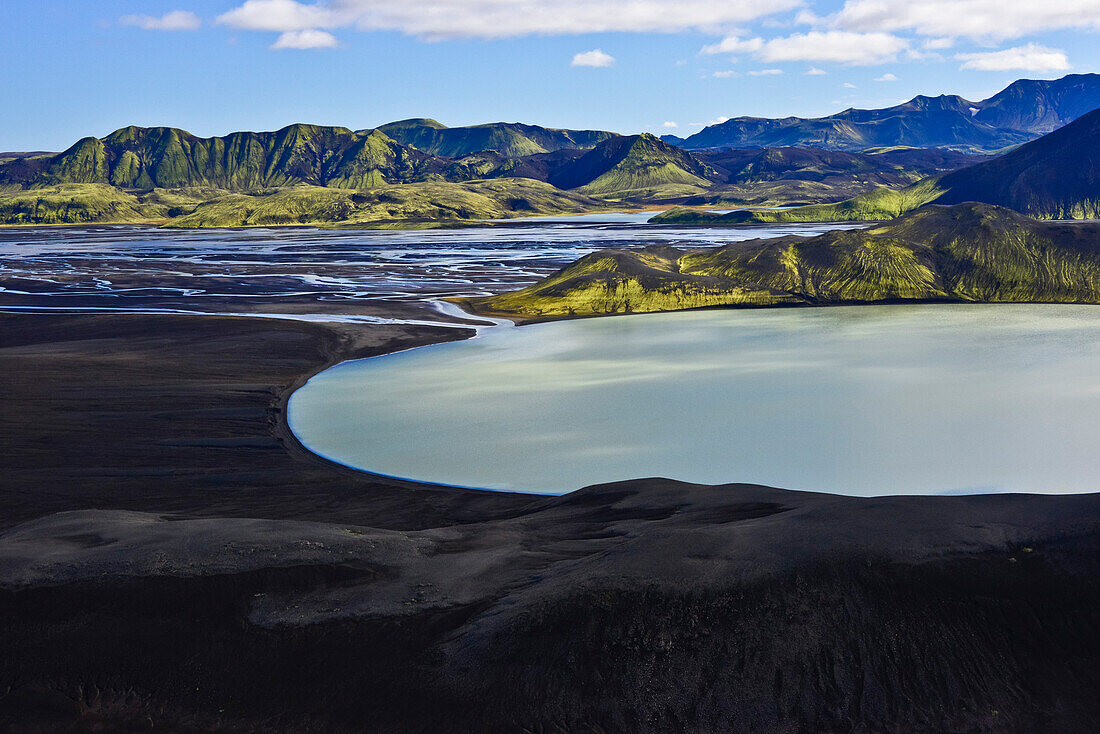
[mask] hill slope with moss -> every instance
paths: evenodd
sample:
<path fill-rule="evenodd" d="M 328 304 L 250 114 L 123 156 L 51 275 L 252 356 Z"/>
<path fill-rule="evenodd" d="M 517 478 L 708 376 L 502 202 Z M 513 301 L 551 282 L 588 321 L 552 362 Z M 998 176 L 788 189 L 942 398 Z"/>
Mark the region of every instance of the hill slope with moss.
<path fill-rule="evenodd" d="M 102 139 L 86 137 L 56 156 L 15 161 L 0 167 L 0 183 L 26 186 L 71 183 L 108 184 L 127 189 L 206 187 L 242 191 L 300 184 L 341 188 L 365 188 L 383 184 L 424 180 L 439 172 L 444 164 L 434 157 L 399 144 L 378 131 L 357 134 L 345 128 L 295 124 L 271 133 L 237 132 L 224 137 L 200 138 L 175 128 L 123 128 Z"/>
<path fill-rule="evenodd" d="M 451 182 L 421 182 L 358 190 L 317 187 L 295 187 L 257 194 L 236 193 L 198 204 L 191 213 L 173 219 L 165 226 L 185 228 L 298 225 L 379 226 L 442 225 L 485 220 L 506 219 L 537 214 L 573 214 L 607 209 L 607 203 L 574 193 L 561 191 L 547 184 L 527 179 L 502 179 L 449 183 Z"/>
<path fill-rule="evenodd" d="M 1033 221 L 1007 209 L 981 204 L 927 207 L 886 225 L 864 230 L 833 231 L 813 238 L 789 237 L 741 242 L 710 250 L 680 251 L 665 248 L 636 251 L 604 250 L 587 256 L 538 283 L 519 291 L 461 301 L 474 312 L 534 318 L 646 312 L 710 306 L 750 306 L 884 302 L 903 300 L 941 300 L 971 302 L 1049 302 L 1100 303 L 1100 224 Z"/>
<path fill-rule="evenodd" d="M 1010 208 L 1029 216 L 1045 219 L 1100 219 L 1100 110 L 1095 110 L 1071 123 L 1000 157 L 946 174 L 928 178 L 901 189 L 880 188 L 835 204 L 806 206 L 780 211 L 733 212 L 723 215 L 683 210 L 671 210 L 653 218 L 652 223 L 684 223 L 707 224 L 807 222 L 814 221 L 875 221 L 889 219 L 932 203 L 944 205 L 968 202 L 979 202 Z"/>
<path fill-rule="evenodd" d="M 156 224 L 161 226 L 189 228 L 302 225 L 364 226 L 430 226 L 537 215 L 575 214 L 608 209 L 610 204 L 573 192 L 562 191 L 544 183 L 527 179 L 500 179 L 453 183 L 435 181 L 388 185 L 364 189 L 343 189 L 302 185 L 244 193 L 206 189 L 156 189 L 146 192 L 125 191 L 107 184 L 66 184 L 0 192 L 0 224 L 19 226 L 100 223 Z"/>
<path fill-rule="evenodd" d="M 135 195 L 105 184 L 74 184 L 70 183 L 27 190 L 0 192 L 0 224 L 20 225 L 143 222 L 159 221 L 167 218 L 170 207 L 158 201 L 145 200 Z"/>
<path fill-rule="evenodd" d="M 549 181 L 560 188 L 577 190 L 589 195 L 619 199 L 649 199 L 701 192 L 711 186 L 715 171 L 689 154 L 649 134 L 616 138 L 603 142 L 584 155 L 560 167 L 550 175 Z"/>
<path fill-rule="evenodd" d="M 456 158 L 486 151 L 494 152 L 510 157 L 516 157 L 565 150 L 588 149 L 618 135 L 608 131 L 556 129 L 518 123 L 492 123 L 462 127 L 450 128 L 432 119 L 414 118 L 381 125 L 377 129 L 400 143 L 437 156 Z"/>

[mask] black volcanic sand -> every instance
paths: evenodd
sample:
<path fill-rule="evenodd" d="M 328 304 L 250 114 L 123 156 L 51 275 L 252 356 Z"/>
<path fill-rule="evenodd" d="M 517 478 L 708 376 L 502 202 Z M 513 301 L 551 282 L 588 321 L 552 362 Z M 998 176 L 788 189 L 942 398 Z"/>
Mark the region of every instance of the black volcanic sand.
<path fill-rule="evenodd" d="M 52 512 L 89 508 L 138 509 L 205 515 L 352 521 L 384 527 L 414 528 L 450 522 L 529 502 L 489 492 L 462 493 L 376 478 L 326 463 L 301 448 L 285 426 L 282 413 L 287 396 L 311 375 L 338 361 L 471 336 L 471 330 L 423 326 L 323 324 L 274 319 L 143 315 L 0 315 L 0 372 L 3 376 L 3 398 L 0 402 L 0 441 L 4 487 L 0 495 L 0 529 Z"/>
<path fill-rule="evenodd" d="M 281 412 L 290 389 L 331 362 L 467 335 L 462 330 L 401 326 L 337 326 L 246 318 L 118 316 L 0 316 L 0 443 L 0 732 L 677 732 L 1093 732 L 1100 718 L 1100 495 L 851 498 L 735 484 L 709 487 L 653 478 L 591 487 L 560 499 L 459 490 L 390 480 L 335 467 L 303 451 L 286 431 Z"/>

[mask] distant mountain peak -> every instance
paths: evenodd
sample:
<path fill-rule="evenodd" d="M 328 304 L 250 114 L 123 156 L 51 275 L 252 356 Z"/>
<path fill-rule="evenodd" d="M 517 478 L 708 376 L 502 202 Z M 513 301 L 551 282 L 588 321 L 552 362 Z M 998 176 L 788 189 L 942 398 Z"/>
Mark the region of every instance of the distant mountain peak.
<path fill-rule="evenodd" d="M 1100 109 L 1096 109 L 1052 132 L 995 158 L 947 173 L 923 179 L 903 189 L 877 188 L 837 203 L 799 207 L 778 211 L 741 211 L 721 216 L 728 222 L 876 221 L 893 218 L 930 205 L 963 205 L 955 213 L 970 216 L 987 216 L 991 205 L 1011 209 L 1029 217 L 1041 219 L 1100 219 Z M 675 221 L 711 222 L 716 215 L 686 216 L 682 212 L 676 214 Z M 1009 216 L 1001 209 L 994 213 L 1002 219 Z"/>
<path fill-rule="evenodd" d="M 1100 106 L 1100 74 L 1073 74 L 1054 80 L 1018 80 L 987 100 L 973 102 L 954 94 L 918 95 L 907 102 L 884 109 L 848 109 L 827 117 L 777 119 L 734 117 L 721 124 L 710 126 L 678 143 L 686 149 L 701 149 L 800 146 L 855 152 L 876 147 L 902 146 L 947 148 L 966 152 L 993 152 L 1025 142 L 1058 128 Z"/>
<path fill-rule="evenodd" d="M 413 126 L 426 127 L 436 129 L 447 129 L 447 126 L 431 118 L 409 118 L 387 124 L 390 126 Z"/>
<path fill-rule="evenodd" d="M 518 123 L 488 123 L 464 127 L 448 128 L 433 120 L 411 119 L 382 125 L 377 128 L 398 142 L 437 156 L 457 158 L 484 151 L 493 151 L 512 157 L 565 150 L 588 149 L 616 134 L 610 132 L 590 130 L 565 130 Z"/>

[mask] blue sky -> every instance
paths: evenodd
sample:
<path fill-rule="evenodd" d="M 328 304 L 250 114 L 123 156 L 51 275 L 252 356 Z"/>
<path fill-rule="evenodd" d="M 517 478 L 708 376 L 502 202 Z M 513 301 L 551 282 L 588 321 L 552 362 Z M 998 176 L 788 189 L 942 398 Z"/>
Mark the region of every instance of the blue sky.
<path fill-rule="evenodd" d="M 364 128 L 407 117 L 433 117 L 450 126 L 502 120 L 565 127 L 689 134 L 714 121 L 739 115 L 820 116 L 849 107 L 883 107 L 920 94 L 957 93 L 971 99 L 985 98 L 1017 78 L 1056 78 L 1067 73 L 1100 71 L 1100 0 L 647 0 L 67 0 L 2 0 L 0 10 L 0 150 L 62 150 L 83 135 L 104 135 L 126 124 L 178 126 L 205 137 L 240 130 L 272 130 L 296 121 Z"/>

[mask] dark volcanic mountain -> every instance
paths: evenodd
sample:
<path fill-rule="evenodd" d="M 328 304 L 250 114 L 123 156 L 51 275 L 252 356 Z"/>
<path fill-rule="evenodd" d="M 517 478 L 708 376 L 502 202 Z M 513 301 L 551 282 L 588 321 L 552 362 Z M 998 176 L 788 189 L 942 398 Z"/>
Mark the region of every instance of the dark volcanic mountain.
<path fill-rule="evenodd" d="M 944 175 L 923 180 L 903 189 L 877 189 L 836 204 L 808 206 L 779 211 L 732 212 L 726 215 L 674 210 L 654 218 L 655 223 L 686 223 L 709 224 L 745 222 L 864 221 L 888 219 L 931 203 L 946 204 L 981 202 L 1010 208 L 1033 217 L 1045 219 L 1100 219 L 1100 110 L 1096 110 L 1067 125 L 1000 157 Z"/>
<path fill-rule="evenodd" d="M 969 155 L 950 150 L 901 148 L 868 153 L 853 153 L 812 148 L 780 148 L 759 149 L 734 148 L 717 151 L 696 151 L 693 157 L 713 168 L 723 184 L 740 184 L 781 180 L 799 180 L 823 182 L 845 176 L 858 176 L 866 183 L 879 186 L 897 186 L 912 182 L 914 176 L 923 177 L 956 170 L 983 161 L 986 157 Z"/>
<path fill-rule="evenodd" d="M 433 155 L 456 158 L 484 151 L 493 151 L 509 157 L 517 157 L 560 150 L 587 149 L 617 135 L 607 131 L 555 129 L 517 123 L 492 123 L 465 127 L 449 128 L 434 120 L 415 118 L 381 125 L 378 129 L 396 141 Z"/>
<path fill-rule="evenodd" d="M 809 148 L 742 149 L 688 152 L 648 135 L 614 137 L 588 151 L 563 149 L 554 152 L 511 158 L 489 150 L 457 159 L 442 172 L 446 179 L 517 177 L 538 179 L 564 189 L 580 188 L 591 195 L 639 200 L 666 198 L 703 203 L 729 196 L 733 199 L 756 195 L 800 196 L 812 199 L 841 199 L 874 186 L 902 187 L 927 176 L 952 171 L 986 159 L 944 149 L 892 149 L 871 154 L 857 154 Z"/>
<path fill-rule="evenodd" d="M 652 248 L 640 251 L 606 250 L 590 254 L 540 282 L 519 291 L 464 301 L 475 311 L 515 315 L 526 318 L 657 311 L 723 305 L 827 304 L 906 300 L 1100 303 L 1100 224 L 1073 224 L 1040 222 L 999 207 L 971 204 L 926 207 L 884 226 L 865 230 L 834 231 L 812 238 L 793 236 L 735 243 L 721 248 L 685 252 L 668 248 Z"/>
<path fill-rule="evenodd" d="M 1038 134 L 1045 134 L 1067 124 L 1100 106 L 1100 75 L 1094 74 L 1069 75 L 1055 81 L 1037 80 L 1017 80 L 999 93 L 979 104 L 979 110 L 974 116 L 976 120 L 1003 129 L 1018 130 Z"/>
<path fill-rule="evenodd" d="M 945 204 L 969 201 L 980 201 L 1008 207 L 1032 216 L 1059 219 L 1100 217 L 1100 110 L 1095 110 L 1073 122 L 1001 157 L 939 177 L 938 185 L 945 192 L 934 201 Z"/>
<path fill-rule="evenodd" d="M 738 147 L 808 146 L 834 150 L 857 151 L 883 146 L 939 147 L 976 152 L 991 152 L 1027 141 L 1055 129 L 1100 106 L 1100 74 L 1068 75 L 1053 81 L 1019 80 L 988 100 L 973 102 L 949 94 L 936 97 L 917 96 L 908 102 L 890 108 L 871 110 L 850 109 L 824 118 L 809 119 L 793 117 L 778 119 L 739 117 L 708 127 L 685 139 L 665 138 L 688 149 Z"/>

